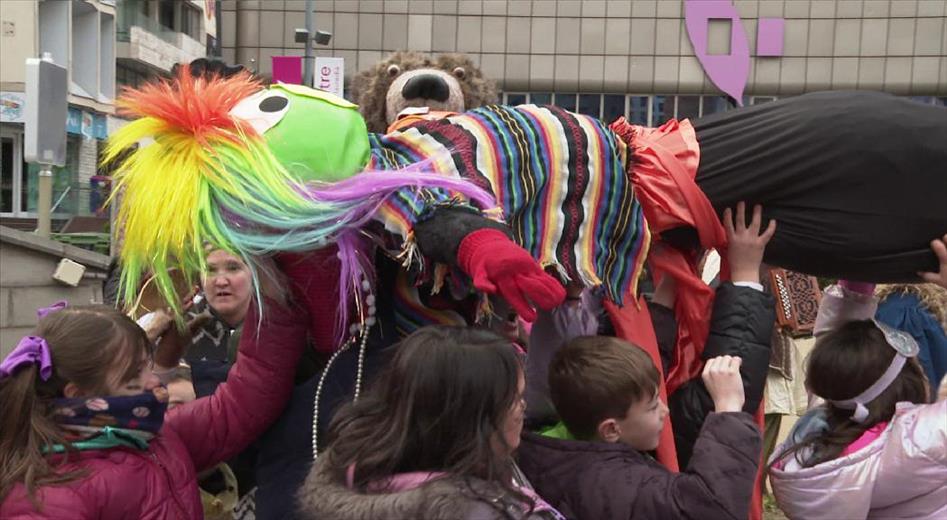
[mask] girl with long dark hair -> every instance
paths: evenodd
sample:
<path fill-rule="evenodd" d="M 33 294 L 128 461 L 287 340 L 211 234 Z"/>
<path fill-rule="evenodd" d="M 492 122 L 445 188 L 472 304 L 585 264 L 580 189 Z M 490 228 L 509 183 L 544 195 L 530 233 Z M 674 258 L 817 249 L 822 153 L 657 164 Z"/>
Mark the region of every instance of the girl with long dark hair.
<path fill-rule="evenodd" d="M 314 518 L 352 519 L 395 518 L 435 519 L 448 518 L 562 518 L 536 495 L 515 466 L 511 455 L 518 445 L 523 423 L 525 385 L 522 367 L 510 342 L 491 332 L 473 328 L 436 326 L 422 328 L 402 341 L 376 383 L 356 401 L 339 410 L 330 429 L 330 440 L 326 451 L 319 456 L 300 494 L 302 512 Z"/>

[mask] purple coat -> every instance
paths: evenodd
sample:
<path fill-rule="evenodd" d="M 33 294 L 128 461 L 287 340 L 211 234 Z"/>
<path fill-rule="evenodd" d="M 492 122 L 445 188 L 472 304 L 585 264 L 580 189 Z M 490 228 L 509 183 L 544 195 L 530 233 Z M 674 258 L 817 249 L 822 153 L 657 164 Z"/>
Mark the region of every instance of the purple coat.
<path fill-rule="evenodd" d="M 739 413 L 711 413 L 706 418 L 689 465 L 683 473 L 672 473 L 652 458 L 623 444 L 564 440 L 525 433 L 517 453 L 518 463 L 538 494 L 569 519 L 585 520 L 676 519 L 747 519 L 761 447 L 761 435 L 750 414 Z"/>

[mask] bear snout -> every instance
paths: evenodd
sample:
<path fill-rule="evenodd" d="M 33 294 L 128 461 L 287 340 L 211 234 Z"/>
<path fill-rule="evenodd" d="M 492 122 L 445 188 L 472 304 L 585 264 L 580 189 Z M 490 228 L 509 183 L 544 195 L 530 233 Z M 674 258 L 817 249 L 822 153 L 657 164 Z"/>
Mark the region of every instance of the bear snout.
<path fill-rule="evenodd" d="M 446 102 L 450 96 L 450 89 L 446 81 L 440 76 L 433 74 L 421 74 L 411 78 L 407 81 L 402 89 L 402 97 L 406 100 L 419 99 L 426 99 L 435 100 L 441 102 Z"/>

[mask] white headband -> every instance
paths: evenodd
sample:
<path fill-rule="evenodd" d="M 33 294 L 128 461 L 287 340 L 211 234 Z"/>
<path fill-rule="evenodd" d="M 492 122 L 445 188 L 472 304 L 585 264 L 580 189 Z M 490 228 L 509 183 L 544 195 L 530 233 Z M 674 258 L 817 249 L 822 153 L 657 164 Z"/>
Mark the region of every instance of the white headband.
<path fill-rule="evenodd" d="M 908 359 L 917 355 L 919 351 L 919 347 L 913 337 L 906 333 L 892 328 L 876 320 L 872 320 L 884 335 L 887 343 L 897 352 L 885 372 L 870 386 L 860 394 L 850 399 L 842 400 L 828 400 L 835 406 L 846 409 L 855 409 L 851 419 L 861 424 L 868 418 L 869 412 L 866 405 L 878 397 L 883 391 L 887 389 L 900 373 Z"/>

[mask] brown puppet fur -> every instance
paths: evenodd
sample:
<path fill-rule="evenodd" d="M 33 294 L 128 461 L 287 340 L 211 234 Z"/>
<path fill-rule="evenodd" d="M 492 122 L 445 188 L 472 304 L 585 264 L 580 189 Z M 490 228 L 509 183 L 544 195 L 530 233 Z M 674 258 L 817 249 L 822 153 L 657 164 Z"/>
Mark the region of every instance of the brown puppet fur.
<path fill-rule="evenodd" d="M 398 77 L 412 70 L 427 69 L 444 72 L 456 81 L 463 96 L 462 106 L 456 102 L 451 106 L 431 107 L 438 110 L 461 111 L 468 110 L 497 102 L 497 90 L 494 82 L 483 77 L 481 70 L 464 54 L 441 54 L 433 57 L 418 52 L 400 51 L 392 54 L 374 66 L 358 74 L 352 81 L 352 95 L 366 121 L 369 131 L 384 133 L 391 122 L 387 117 L 389 103 L 398 101 L 399 92 L 388 92 Z M 460 74 L 458 68 L 464 69 Z"/>

